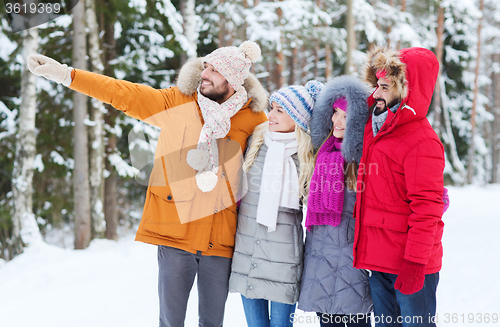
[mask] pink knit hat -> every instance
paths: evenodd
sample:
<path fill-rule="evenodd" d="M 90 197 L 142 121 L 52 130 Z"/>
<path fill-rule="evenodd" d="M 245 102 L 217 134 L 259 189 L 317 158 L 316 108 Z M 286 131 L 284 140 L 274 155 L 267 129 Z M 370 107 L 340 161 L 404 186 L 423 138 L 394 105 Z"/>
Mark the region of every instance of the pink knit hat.
<path fill-rule="evenodd" d="M 203 63 L 211 64 L 229 83 L 232 87 L 236 90 L 242 85 L 249 74 L 249 70 L 252 63 L 259 59 L 261 55 L 260 47 L 254 41 L 245 41 L 238 47 L 230 46 L 217 49 L 203 58 Z"/>
<path fill-rule="evenodd" d="M 332 108 L 338 108 L 346 112 L 347 112 L 348 106 L 347 101 L 345 97 L 340 97 L 333 103 Z"/>

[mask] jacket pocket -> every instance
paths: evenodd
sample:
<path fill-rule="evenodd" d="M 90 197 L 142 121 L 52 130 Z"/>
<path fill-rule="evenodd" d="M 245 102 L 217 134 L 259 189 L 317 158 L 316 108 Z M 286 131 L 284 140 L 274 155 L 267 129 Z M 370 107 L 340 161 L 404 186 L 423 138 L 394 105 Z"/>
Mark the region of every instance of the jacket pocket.
<path fill-rule="evenodd" d="M 194 195 L 194 191 L 188 189 L 180 191 L 176 190 L 174 195 L 169 186 L 151 186 L 149 189 L 150 194 L 149 203 L 145 213 L 146 220 L 144 223 L 144 229 L 152 233 L 160 236 L 166 238 L 180 239 L 185 237 L 189 229 L 189 224 L 183 222 L 180 218 L 190 215 L 192 200 Z"/>
<path fill-rule="evenodd" d="M 378 227 L 394 231 L 403 232 L 408 232 L 408 214 L 403 214 L 395 213 L 371 208 L 367 208 L 362 219 L 362 224 L 369 226 Z"/>

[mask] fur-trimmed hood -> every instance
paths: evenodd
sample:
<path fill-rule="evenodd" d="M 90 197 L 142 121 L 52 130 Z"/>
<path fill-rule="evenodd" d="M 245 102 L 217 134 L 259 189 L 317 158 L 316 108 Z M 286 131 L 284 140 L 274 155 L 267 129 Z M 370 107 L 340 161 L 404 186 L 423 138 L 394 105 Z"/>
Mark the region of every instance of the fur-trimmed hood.
<path fill-rule="evenodd" d="M 396 114 L 397 118 L 394 124 L 401 125 L 417 119 L 421 119 L 426 117 L 431 101 L 439 69 L 439 63 L 434 53 L 428 49 L 416 47 L 412 47 L 396 51 L 385 48 L 377 48 L 368 54 L 368 63 L 365 72 L 365 79 L 372 87 L 376 88 L 378 79 L 376 75 L 378 71 L 384 69 L 386 72 L 386 78 L 395 83 L 396 91 L 401 100 L 401 105 Z M 370 106 L 375 102 L 371 95 L 368 99 L 368 105 Z"/>
<path fill-rule="evenodd" d="M 367 66 L 365 72 L 365 79 L 373 88 L 377 88 L 378 77 L 376 75 L 378 71 L 385 70 L 386 74 L 385 78 L 394 83 L 399 98 L 402 99 L 406 98 L 408 92 L 406 76 L 406 65 L 401 61 L 399 52 L 391 49 L 378 47 L 368 53 Z"/>
<path fill-rule="evenodd" d="M 342 148 L 342 152 L 344 159 L 348 162 L 354 162 L 359 163 L 362 153 L 364 129 L 370 115 L 366 101 L 370 93 L 366 85 L 360 80 L 351 76 L 341 76 L 333 79 L 324 86 L 319 95 L 313 112 L 310 124 L 311 134 L 313 145 L 318 149 L 326 139 L 333 126 L 332 120 L 333 112 L 333 104 L 339 97 L 345 97 L 348 105 L 346 126 Z"/>
<path fill-rule="evenodd" d="M 189 61 L 184 64 L 180 71 L 176 82 L 177 86 L 182 93 L 186 95 L 191 95 L 196 92 L 201 83 L 202 63 L 203 58 L 201 57 Z M 253 74 L 249 74 L 249 76 L 245 81 L 243 85 L 247 92 L 248 98 L 252 100 L 249 105 L 253 112 L 261 112 L 265 110 L 267 106 L 268 93 Z"/>

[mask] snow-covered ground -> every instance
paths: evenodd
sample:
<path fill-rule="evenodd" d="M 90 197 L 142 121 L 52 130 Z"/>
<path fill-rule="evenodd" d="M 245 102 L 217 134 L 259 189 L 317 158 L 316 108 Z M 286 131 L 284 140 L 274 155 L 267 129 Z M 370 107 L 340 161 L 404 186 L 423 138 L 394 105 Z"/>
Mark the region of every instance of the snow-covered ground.
<path fill-rule="evenodd" d="M 95 240 L 87 250 L 68 250 L 49 245 L 29 249 L 13 260 L 0 266 L 0 327 L 133 327 L 158 326 L 157 274 L 156 247 L 132 241 L 134 235 L 129 235 L 117 241 Z M 498 276 L 500 269 L 500 185 L 483 187 L 473 186 L 461 188 L 450 187 L 451 206 L 443 218 L 445 222 L 444 243 L 444 259 L 438 291 L 438 326 L 500 326 L 500 280 Z M 238 294 L 230 294 L 226 306 L 225 326 L 234 327 L 246 326 L 241 300 Z M 186 322 L 187 327 L 197 327 L 197 302 L 195 287 L 190 298 Z M 310 322 L 315 316 L 298 311 L 295 326 L 314 327 L 320 324 Z"/>

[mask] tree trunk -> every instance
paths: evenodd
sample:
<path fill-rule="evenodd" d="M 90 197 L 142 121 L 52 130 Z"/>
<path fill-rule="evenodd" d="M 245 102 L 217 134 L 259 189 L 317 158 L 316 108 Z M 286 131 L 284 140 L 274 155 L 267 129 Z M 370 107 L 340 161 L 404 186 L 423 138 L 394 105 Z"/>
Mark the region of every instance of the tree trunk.
<path fill-rule="evenodd" d="M 74 108 L 73 106 L 74 128 L 74 163 L 73 179 L 75 218 L 75 249 L 84 249 L 88 247 L 91 239 L 90 196 L 89 191 L 88 138 L 88 133 L 84 121 L 87 117 L 87 97 L 80 93 L 74 92 L 73 96 Z M 86 61 L 85 57 L 86 53 L 85 13 L 84 2 L 79 2 L 72 11 L 73 15 L 73 27 L 74 31 L 73 42 L 73 67 L 81 69 L 86 69 Z"/>
<path fill-rule="evenodd" d="M 492 112 L 494 116 L 494 119 L 492 123 L 492 174 L 491 183 L 498 183 L 499 181 L 498 175 L 499 171 L 500 155 L 500 72 L 494 71 L 492 74 L 493 103 Z M 500 63 L 500 54 L 495 54 L 497 55 L 493 55 L 493 62 Z"/>
<path fill-rule="evenodd" d="M 181 2 L 180 10 L 183 18 L 183 27 L 184 35 L 188 41 L 190 45 L 190 47 L 186 54 L 183 53 L 183 57 L 186 57 L 186 60 L 196 59 L 197 55 L 197 46 L 198 34 L 196 30 L 196 21 L 195 4 L 195 0 L 185 0 Z M 184 62 L 185 61 L 181 61 L 181 67 Z"/>
<path fill-rule="evenodd" d="M 306 83 L 307 79 L 307 75 L 308 71 L 305 69 L 308 63 L 308 59 L 307 55 L 308 53 L 308 49 L 303 44 L 301 51 L 301 66 L 300 84 L 303 85 Z"/>
<path fill-rule="evenodd" d="M 295 45 L 292 49 L 292 56 L 289 61 L 289 75 L 288 84 L 290 85 L 294 85 L 297 83 L 296 78 L 297 80 L 297 75 L 296 71 L 298 68 L 298 53 L 297 44 L 295 44 Z"/>
<path fill-rule="evenodd" d="M 438 79 L 433 96 L 434 119 L 433 123 L 433 127 L 435 131 L 438 135 L 441 135 L 441 112 L 442 114 L 441 105 L 441 86 L 439 80 L 442 75 L 443 49 L 444 51 L 444 17 L 445 11 L 440 0 L 438 10 L 438 14 L 436 34 L 437 38 L 437 45 L 435 50 L 437 59 L 439 63 L 439 68 Z"/>
<path fill-rule="evenodd" d="M 407 5 L 406 4 L 406 0 L 401 0 L 401 12 L 405 12 L 406 10 Z"/>
<path fill-rule="evenodd" d="M 108 175 L 105 181 L 105 195 L 104 206 L 106 225 L 106 238 L 114 240 L 118 238 L 117 230 L 118 224 L 117 199 L 117 174 L 115 169 L 108 159 L 106 160 L 105 165 Z M 105 75 L 114 77 L 114 69 L 109 64 L 109 62 L 116 58 L 116 41 L 114 37 L 114 26 L 116 19 L 115 15 L 112 17 L 106 17 L 104 26 L 105 26 L 104 44 L 103 49 L 105 49 Z M 117 110 L 108 105 L 106 105 L 107 111 L 105 118 L 105 123 L 109 126 L 107 136 L 108 142 L 105 148 L 107 158 L 108 156 L 116 152 L 117 136 L 112 132 L 115 126 L 116 118 L 118 114 Z M 110 1 L 107 6 L 113 6 Z"/>
<path fill-rule="evenodd" d="M 185 52 L 183 51 L 180 55 L 180 67 L 182 67 L 186 62 L 188 57 L 187 52 Z M 180 1 L 180 12 L 183 17 L 184 17 L 185 13 L 186 2 L 184 1 Z M 183 30 L 185 30 L 184 23 L 183 25 Z"/>
<path fill-rule="evenodd" d="M 247 40 L 248 38 L 248 23 L 246 19 L 245 18 L 243 26 L 240 28 L 242 29 L 241 33 L 241 37 L 243 41 Z M 243 0 L 243 7 L 245 12 L 249 10 L 249 7 L 248 0 Z"/>
<path fill-rule="evenodd" d="M 476 151 L 475 143 L 476 129 L 476 114 L 477 100 L 479 92 L 479 71 L 481 59 L 481 48 L 482 44 L 481 39 L 481 34 L 484 11 L 484 0 L 480 0 L 480 7 L 479 9 L 482 15 L 479 21 L 477 32 L 478 41 L 477 42 L 477 54 L 475 72 L 474 89 L 474 93 L 472 106 L 471 111 L 472 111 L 470 119 L 471 127 L 471 137 L 468 155 L 468 167 L 467 180 L 468 184 L 472 184 L 475 168 L 474 170 L 474 166 Z"/>
<path fill-rule="evenodd" d="M 278 28 L 280 32 L 280 37 L 278 43 L 276 47 L 277 57 L 276 55 L 277 60 L 275 68 L 275 79 L 276 89 L 280 89 L 284 84 L 284 76 L 283 76 L 285 64 L 286 64 L 284 55 L 283 50 L 283 30 L 282 26 L 283 12 L 281 8 L 282 7 L 278 7 L 276 11 L 278 18 Z M 278 0 L 278 2 L 283 2 L 283 0 Z"/>
<path fill-rule="evenodd" d="M 406 11 L 407 7 L 406 0 L 401 0 L 401 13 L 404 13 Z M 401 47 L 401 40 L 398 40 L 397 44 L 396 49 L 400 49 Z"/>
<path fill-rule="evenodd" d="M 275 76 L 274 80 L 276 89 L 280 89 L 284 84 L 284 80 L 283 71 L 284 73 L 285 58 L 280 44 L 277 50 L 276 55 L 277 61 L 275 67 Z"/>
<path fill-rule="evenodd" d="M 355 21 L 354 23 L 353 4 L 353 0 L 347 0 L 347 13 L 346 20 L 347 42 L 347 48 L 345 70 L 345 75 L 349 75 L 353 74 L 354 70 L 353 63 L 352 54 L 355 48 L 355 34 L 354 27 Z"/>
<path fill-rule="evenodd" d="M 104 132 L 103 123 L 106 110 L 103 103 L 95 99 L 91 99 L 91 118 L 93 123 L 89 130 L 89 136 L 91 144 L 90 149 L 90 200 L 92 231 L 92 238 L 103 238 L 105 230 L 105 224 L 103 207 L 104 205 L 104 179 L 103 175 L 104 167 L 104 144 L 103 140 Z M 99 28 L 97 22 L 96 15 L 95 0 L 86 0 L 86 18 L 89 31 L 89 55 L 91 66 L 91 70 L 102 75 L 104 68 L 101 58 L 101 52 L 99 42 Z"/>
<path fill-rule="evenodd" d="M 274 87 L 273 82 L 272 67 L 272 59 L 268 58 L 264 58 L 265 62 L 266 70 L 268 73 L 267 77 L 266 78 L 266 90 L 267 90 L 271 93 Z"/>
<path fill-rule="evenodd" d="M 23 37 L 22 44 L 22 56 L 25 61 L 22 67 L 21 80 L 21 92 L 19 112 L 19 123 L 16 138 L 16 145 L 13 169 L 12 189 L 13 195 L 13 241 L 10 258 L 21 253 L 25 245 L 32 245 L 43 241 L 32 209 L 33 175 L 33 167 L 36 154 L 35 119 L 36 115 L 36 91 L 35 82 L 36 76 L 28 71 L 27 64 L 27 56 L 38 51 L 38 28 L 32 28 L 22 32 Z"/>
<path fill-rule="evenodd" d="M 332 75 L 332 64 L 331 55 L 332 53 L 330 44 L 326 44 L 325 47 L 325 64 L 326 66 L 325 71 L 325 75 L 326 81 L 329 81 L 331 79 Z"/>
<path fill-rule="evenodd" d="M 105 187 L 105 206 L 106 228 L 106 238 L 112 240 L 117 240 L 118 238 L 117 230 L 118 226 L 117 193 L 117 174 L 114 166 L 110 162 L 109 160 L 106 160 L 106 170 L 110 173 L 106 180 Z M 116 151 L 117 138 L 115 134 L 110 134 L 107 149 L 108 156 Z"/>
<path fill-rule="evenodd" d="M 319 55 L 320 49 L 319 40 L 317 40 L 315 41 L 314 52 L 314 66 L 313 73 L 314 79 L 317 79 L 319 75 L 319 67 L 318 69 L 319 63 Z"/>
<path fill-rule="evenodd" d="M 387 36 L 387 47 L 390 47 L 391 45 L 391 35 L 390 35 L 392 31 L 392 25 L 388 25 L 390 26 L 387 26 L 386 34 Z M 389 6 L 394 8 L 394 2 L 393 0 L 389 0 L 388 4 Z"/>
<path fill-rule="evenodd" d="M 218 31 L 219 47 L 224 47 L 226 44 L 225 37 L 226 33 L 225 22 L 225 17 L 224 13 L 220 12 L 219 13 L 219 19 L 218 26 L 219 30 Z M 220 0 L 219 5 L 222 6 L 224 2 L 224 0 Z"/>

